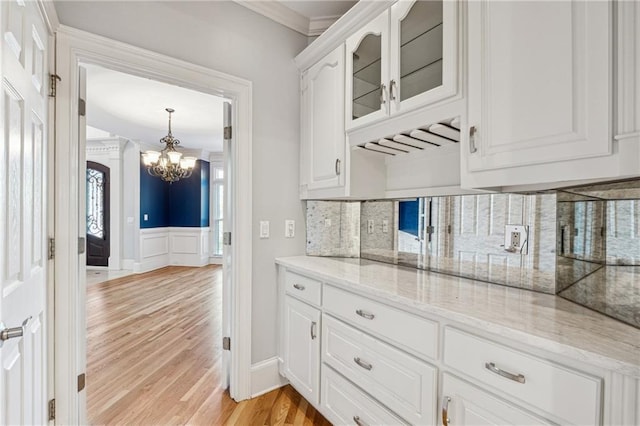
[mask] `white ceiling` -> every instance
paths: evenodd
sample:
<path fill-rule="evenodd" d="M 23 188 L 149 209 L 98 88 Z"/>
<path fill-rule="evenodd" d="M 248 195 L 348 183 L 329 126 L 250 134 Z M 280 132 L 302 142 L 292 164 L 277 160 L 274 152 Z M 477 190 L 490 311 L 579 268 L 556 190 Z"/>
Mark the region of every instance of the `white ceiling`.
<path fill-rule="evenodd" d="M 123 137 L 161 148 L 159 140 L 168 133 L 168 114 L 164 108 L 172 108 L 176 111 L 172 115 L 172 135 L 181 141 L 181 147 L 212 152 L 222 152 L 222 108 L 223 98 L 160 82 L 123 73 L 94 65 L 82 64 L 87 70 L 87 125 Z"/>

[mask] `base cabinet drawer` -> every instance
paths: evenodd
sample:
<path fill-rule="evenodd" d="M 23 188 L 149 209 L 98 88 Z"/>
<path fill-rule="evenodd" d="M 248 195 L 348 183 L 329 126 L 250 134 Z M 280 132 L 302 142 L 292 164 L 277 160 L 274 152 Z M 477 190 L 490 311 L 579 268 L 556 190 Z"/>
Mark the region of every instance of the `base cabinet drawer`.
<path fill-rule="evenodd" d="M 436 416 L 437 382 L 437 372 L 436 368 L 350 326 L 328 315 L 324 315 L 322 334 L 322 361 L 332 367 L 376 399 L 383 402 L 392 411 L 412 424 L 422 424 L 429 425 L 434 423 Z"/>
<path fill-rule="evenodd" d="M 323 415 L 335 425 L 351 425 L 362 426 L 385 425 L 401 425 L 406 424 L 377 402 L 329 367 L 323 365 L 322 372 L 322 391 L 321 406 Z"/>
<path fill-rule="evenodd" d="M 438 323 L 394 308 L 361 296 L 329 286 L 324 286 L 323 305 L 325 310 L 360 328 L 371 332 L 414 351 L 422 358 L 437 359 L 438 337 Z"/>
<path fill-rule="evenodd" d="M 290 271 L 286 271 L 285 276 L 285 292 L 319 307 L 321 303 L 321 293 L 322 283 L 319 281 Z"/>
<path fill-rule="evenodd" d="M 490 425 L 549 425 L 553 424 L 522 409 L 486 391 L 465 382 L 451 375 L 444 373 L 443 378 L 443 398 L 441 407 L 442 421 L 443 425 L 469 426 Z"/>
<path fill-rule="evenodd" d="M 528 404 L 548 414 L 548 418 L 563 424 L 588 425 L 600 425 L 601 411 L 601 396 L 602 380 L 552 362 L 535 357 L 447 326 L 444 335 L 444 364 L 481 383 L 483 387 L 507 394 L 524 405 Z"/>

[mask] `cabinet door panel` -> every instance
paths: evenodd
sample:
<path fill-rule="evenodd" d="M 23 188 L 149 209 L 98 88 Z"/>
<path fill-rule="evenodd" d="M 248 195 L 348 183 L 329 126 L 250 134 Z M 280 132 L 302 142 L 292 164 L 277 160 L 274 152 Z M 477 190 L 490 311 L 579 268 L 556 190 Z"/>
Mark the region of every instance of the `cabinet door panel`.
<path fill-rule="evenodd" d="M 320 350 L 319 338 L 320 328 L 320 311 L 293 298 L 285 296 L 284 331 L 285 335 L 284 342 L 284 362 L 285 374 L 291 383 L 303 397 L 316 406 L 319 402 L 319 378 L 320 366 L 319 362 Z"/>
<path fill-rule="evenodd" d="M 350 129 L 376 121 L 387 116 L 389 104 L 388 94 L 389 68 L 389 12 L 388 9 L 346 40 L 346 128 Z"/>
<path fill-rule="evenodd" d="M 390 45 L 391 113 L 397 113 L 443 100 L 457 93 L 458 67 L 458 1 L 428 1 L 400 0 L 391 7 L 390 30 Z"/>
<path fill-rule="evenodd" d="M 344 46 L 342 45 L 308 70 L 303 79 L 303 99 L 306 118 L 303 130 L 308 146 L 309 163 L 308 178 L 308 189 L 314 189 L 339 187 L 344 185 L 344 174 L 340 169 L 344 163 L 345 138 L 344 127 Z"/>
<path fill-rule="evenodd" d="M 443 399 L 441 408 L 443 420 L 447 417 L 452 425 L 471 425 L 475 426 L 504 425 L 547 425 L 554 424 L 547 420 L 536 416 L 485 391 L 446 373 L 443 376 Z"/>
<path fill-rule="evenodd" d="M 469 126 L 476 126 L 476 131 L 471 143 L 479 150 L 469 156 L 469 170 L 488 170 L 606 155 L 611 152 L 611 137 L 609 127 L 610 93 L 610 28 L 611 6 L 608 2 L 599 1 L 589 2 L 563 0 L 555 2 L 505 2 L 481 1 L 469 3 Z"/>

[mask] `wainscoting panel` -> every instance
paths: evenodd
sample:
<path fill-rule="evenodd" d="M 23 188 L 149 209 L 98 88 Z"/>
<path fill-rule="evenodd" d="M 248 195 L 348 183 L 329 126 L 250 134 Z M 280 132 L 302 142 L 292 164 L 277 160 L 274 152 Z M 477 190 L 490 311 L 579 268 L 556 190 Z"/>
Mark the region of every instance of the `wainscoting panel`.
<path fill-rule="evenodd" d="M 164 227 L 162 228 L 149 228 L 140 230 L 140 262 L 134 263 L 133 270 L 138 273 L 146 272 L 167 266 L 203 266 L 209 263 L 209 254 L 208 245 L 210 228 L 183 227 Z"/>

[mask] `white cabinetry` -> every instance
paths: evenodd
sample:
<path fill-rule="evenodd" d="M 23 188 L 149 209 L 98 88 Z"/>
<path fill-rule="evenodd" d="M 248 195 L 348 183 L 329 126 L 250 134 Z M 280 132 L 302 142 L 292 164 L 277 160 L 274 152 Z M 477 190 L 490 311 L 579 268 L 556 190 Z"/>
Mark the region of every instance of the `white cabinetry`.
<path fill-rule="evenodd" d="M 468 146 L 461 147 L 466 159 L 466 174 L 463 167 L 462 186 L 478 188 L 557 183 L 619 174 L 615 167 L 596 170 L 585 168 L 584 160 L 613 155 L 611 120 L 612 77 L 610 60 L 612 56 L 612 2 L 568 0 L 550 2 L 480 1 L 468 2 Z"/>
<path fill-rule="evenodd" d="M 348 38 L 346 44 L 346 130 L 366 125 L 392 115 L 433 104 L 457 94 L 458 88 L 458 1 L 429 1 L 401 0 L 368 23 Z"/>
<path fill-rule="evenodd" d="M 345 132 L 344 123 L 344 45 L 341 45 L 302 74 L 301 81 L 302 105 L 302 122 L 301 181 L 306 183 L 308 190 L 344 187 Z"/>
<path fill-rule="evenodd" d="M 285 296 L 283 322 L 283 350 L 284 372 L 291 383 L 300 393 L 303 397 L 316 406 L 319 404 L 320 350 L 320 311 L 290 296 Z"/>
<path fill-rule="evenodd" d="M 616 47 L 616 60 L 615 65 L 617 70 L 616 79 L 616 90 L 617 101 L 615 138 L 619 143 L 621 149 L 628 149 L 626 145 L 640 145 L 640 3 L 636 1 L 620 1 L 616 3 L 617 23 L 617 30 L 615 43 Z"/>

